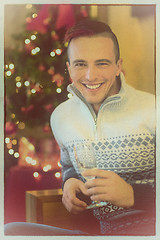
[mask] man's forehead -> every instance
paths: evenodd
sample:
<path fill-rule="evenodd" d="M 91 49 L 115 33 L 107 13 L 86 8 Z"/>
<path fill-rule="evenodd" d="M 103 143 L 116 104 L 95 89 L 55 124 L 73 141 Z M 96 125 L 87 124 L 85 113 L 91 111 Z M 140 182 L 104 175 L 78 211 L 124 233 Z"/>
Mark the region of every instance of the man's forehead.
<path fill-rule="evenodd" d="M 93 36 L 91 37 L 88 36 L 84 37 L 79 37 L 72 40 L 69 45 L 68 48 L 67 53 L 68 51 L 68 55 L 72 54 L 76 54 L 78 51 L 79 55 L 81 50 L 92 51 L 96 51 L 98 49 L 100 51 L 105 51 L 106 49 L 111 50 L 113 50 L 114 46 L 114 44 L 111 38 L 107 37 L 99 36 Z"/>
<path fill-rule="evenodd" d="M 88 36 L 83 36 L 72 39 L 68 47 L 67 51 L 68 61 L 71 62 L 77 58 L 83 59 L 86 58 L 89 62 L 89 57 L 93 60 L 103 58 L 110 59 L 114 58 L 115 61 L 116 59 L 116 53 L 114 43 L 110 36 L 97 34 L 98 35 Z M 100 56 L 97 57 L 96 54 Z"/>
<path fill-rule="evenodd" d="M 76 44 L 83 44 L 85 40 L 86 43 L 86 41 L 92 43 L 92 39 L 93 41 L 97 41 L 98 44 L 98 41 L 111 42 L 113 43 L 113 41 L 110 36 L 106 35 L 95 34 L 97 35 L 86 36 L 82 36 L 74 38 L 71 40 L 68 46 L 68 48 L 73 45 Z"/>

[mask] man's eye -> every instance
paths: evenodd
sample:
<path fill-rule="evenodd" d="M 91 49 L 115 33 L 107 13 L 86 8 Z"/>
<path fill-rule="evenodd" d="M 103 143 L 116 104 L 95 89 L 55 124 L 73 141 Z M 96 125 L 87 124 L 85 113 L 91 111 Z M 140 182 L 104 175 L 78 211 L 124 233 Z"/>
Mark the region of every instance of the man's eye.
<path fill-rule="evenodd" d="M 109 66 L 109 64 L 105 62 L 104 62 L 97 63 L 97 66 L 103 66 L 101 67 Z"/>
<path fill-rule="evenodd" d="M 73 66 L 78 67 L 85 67 L 87 65 L 84 63 L 77 63 Z"/>

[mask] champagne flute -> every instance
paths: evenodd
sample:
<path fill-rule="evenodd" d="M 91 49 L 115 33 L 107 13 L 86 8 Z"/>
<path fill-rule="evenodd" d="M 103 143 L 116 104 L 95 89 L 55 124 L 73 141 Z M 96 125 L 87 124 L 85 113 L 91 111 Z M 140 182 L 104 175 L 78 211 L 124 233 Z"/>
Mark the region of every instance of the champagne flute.
<path fill-rule="evenodd" d="M 91 169 L 96 168 L 96 159 L 94 149 L 92 145 L 88 143 L 79 143 L 75 146 L 74 147 L 74 153 L 78 168 L 81 174 L 83 175 L 83 172 L 88 169 Z M 107 204 L 107 202 L 103 202 L 102 200 L 101 202 L 95 201 L 91 201 L 93 202 L 89 205 L 88 205 L 86 209 L 90 209 L 92 208 L 106 206 Z M 86 181 L 87 180 L 90 180 L 96 178 L 93 176 L 85 176 Z"/>

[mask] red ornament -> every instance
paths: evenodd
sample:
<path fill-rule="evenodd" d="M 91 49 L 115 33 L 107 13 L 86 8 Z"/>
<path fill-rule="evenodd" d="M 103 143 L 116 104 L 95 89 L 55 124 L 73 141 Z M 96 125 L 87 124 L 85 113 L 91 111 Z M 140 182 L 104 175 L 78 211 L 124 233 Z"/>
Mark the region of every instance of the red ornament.
<path fill-rule="evenodd" d="M 51 113 L 53 110 L 54 109 L 52 104 L 48 104 L 43 107 L 45 108 L 47 112 Z"/>
<path fill-rule="evenodd" d="M 50 133 L 51 131 L 50 126 L 49 125 L 45 125 L 43 128 L 43 131 L 46 133 Z"/>
<path fill-rule="evenodd" d="M 51 75 L 54 75 L 55 72 L 54 67 L 50 67 L 50 69 L 48 69 L 48 73 Z"/>
<path fill-rule="evenodd" d="M 64 78 L 60 73 L 55 74 L 52 78 L 52 82 L 56 82 L 57 86 L 59 87 L 63 84 Z"/>
<path fill-rule="evenodd" d="M 25 113 L 27 113 L 32 110 L 34 109 L 34 105 L 31 105 L 27 107 L 21 107 L 21 111 Z"/>
<path fill-rule="evenodd" d="M 40 71 L 45 71 L 45 66 L 41 64 L 40 64 L 38 68 L 39 68 Z"/>
<path fill-rule="evenodd" d="M 17 130 L 17 127 L 15 123 L 11 122 L 7 121 L 9 122 L 6 122 L 5 126 L 5 130 L 6 134 L 9 134 L 7 135 L 11 134 L 15 134 Z"/>

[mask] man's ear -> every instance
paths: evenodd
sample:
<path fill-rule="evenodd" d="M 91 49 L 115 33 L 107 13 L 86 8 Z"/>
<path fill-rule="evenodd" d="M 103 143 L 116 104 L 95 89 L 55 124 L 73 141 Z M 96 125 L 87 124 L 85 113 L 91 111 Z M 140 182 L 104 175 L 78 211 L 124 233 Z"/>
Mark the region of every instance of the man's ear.
<path fill-rule="evenodd" d="M 73 82 L 71 76 L 71 69 L 69 61 L 67 61 L 66 64 L 68 72 L 70 77 L 70 81 Z"/>
<path fill-rule="evenodd" d="M 71 75 L 70 64 L 68 60 L 66 63 L 66 64 L 69 74 L 70 75 Z"/>
<path fill-rule="evenodd" d="M 116 76 L 119 76 L 120 72 L 121 74 L 122 68 L 123 60 L 124 59 L 120 58 L 117 63 L 117 71 Z"/>

